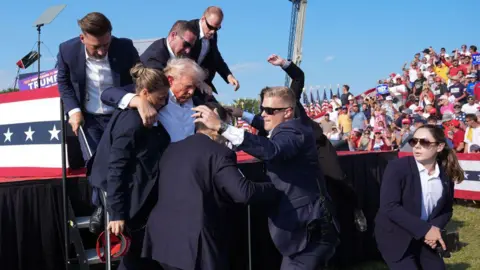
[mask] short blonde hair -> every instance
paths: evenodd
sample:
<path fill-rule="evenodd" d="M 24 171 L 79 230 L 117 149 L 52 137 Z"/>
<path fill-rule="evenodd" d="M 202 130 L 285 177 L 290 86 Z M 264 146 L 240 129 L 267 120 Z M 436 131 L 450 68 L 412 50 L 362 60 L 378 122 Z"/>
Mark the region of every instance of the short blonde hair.
<path fill-rule="evenodd" d="M 147 89 L 148 92 L 152 92 L 160 90 L 163 88 L 169 89 L 169 83 L 167 78 L 163 72 L 157 69 L 149 68 L 145 67 L 142 63 L 137 63 L 130 71 L 130 73 L 136 86 L 136 92 L 139 93 L 142 89 Z"/>
<path fill-rule="evenodd" d="M 283 86 L 276 86 L 274 87 L 266 87 L 262 90 L 260 95 L 262 100 L 266 97 L 278 97 L 282 99 L 286 104 L 288 107 L 295 108 L 296 103 L 296 99 L 295 94 L 291 88 Z"/>

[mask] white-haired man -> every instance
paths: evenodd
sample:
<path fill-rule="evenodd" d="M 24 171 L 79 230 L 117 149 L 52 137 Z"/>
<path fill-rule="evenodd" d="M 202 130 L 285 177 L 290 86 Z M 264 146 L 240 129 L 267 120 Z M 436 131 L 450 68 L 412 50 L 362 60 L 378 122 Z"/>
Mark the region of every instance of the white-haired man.
<path fill-rule="evenodd" d="M 195 98 L 194 93 L 196 88 L 209 89 L 204 82 L 206 75 L 203 69 L 196 63 L 192 60 L 187 58 L 171 58 L 168 62 L 164 70 L 163 70 L 170 84 L 170 91 L 167 105 L 158 112 L 146 105 L 144 100 L 131 93 L 125 94 L 130 96 L 130 102 L 127 104 L 122 104 L 118 102 L 127 98 L 117 93 L 124 93 L 125 90 L 129 91 L 128 87 L 125 87 L 122 92 L 115 88 L 111 88 L 104 91 L 101 97 L 103 102 L 112 106 L 117 106 L 121 109 L 130 108 L 138 108 L 141 115 L 148 115 L 147 119 L 142 118 L 147 126 L 154 125 L 155 121 L 160 121 L 170 135 L 171 142 L 180 141 L 189 136 L 194 134 L 194 123 L 191 117 L 193 113 L 192 108 L 203 103 L 202 101 Z"/>

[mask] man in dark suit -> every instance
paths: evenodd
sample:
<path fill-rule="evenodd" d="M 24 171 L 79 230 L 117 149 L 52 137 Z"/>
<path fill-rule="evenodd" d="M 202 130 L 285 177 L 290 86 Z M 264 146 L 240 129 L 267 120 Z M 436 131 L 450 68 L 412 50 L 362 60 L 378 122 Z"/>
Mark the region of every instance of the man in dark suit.
<path fill-rule="evenodd" d="M 108 226 L 109 231 L 115 234 L 126 232 L 131 235 L 131 245 L 129 250 L 123 258 L 119 269 L 146 269 L 147 261 L 140 259 L 144 235 L 144 228 L 149 214 L 157 199 L 156 187 L 159 171 L 158 165 L 163 152 L 170 142 L 170 137 L 161 123 L 151 128 L 145 128 L 137 110 L 128 109 L 126 110 L 116 110 L 107 126 L 94 156 L 89 160 L 87 174 L 92 186 L 106 193 L 106 197 L 102 199 L 102 203 L 107 206 L 110 222 Z M 147 97 L 146 90 L 139 94 L 146 100 L 150 101 L 158 109 L 162 108 L 168 101 L 168 88 L 152 90 L 150 94 L 155 91 L 155 99 Z"/>
<path fill-rule="evenodd" d="M 111 35 L 112 27 L 110 21 L 101 13 L 94 12 L 88 14 L 77 22 L 81 29 L 80 37 L 74 38 L 61 44 L 57 58 L 58 62 L 58 87 L 65 110 L 68 114 L 73 132 L 78 135 L 79 126 L 83 125 L 85 139 L 89 147 L 85 146 L 84 140 L 80 140 L 81 149 L 85 162 L 94 153 L 105 128 L 111 117 L 115 107 L 107 106 L 100 101 L 100 95 L 105 89 L 115 86 L 123 86 L 132 84 L 132 78 L 129 70 L 135 65 L 139 58 L 138 53 L 130 39 L 118 38 Z M 97 232 L 101 229 L 102 219 L 102 208 L 96 191 L 94 190 L 92 197 L 93 203 L 98 206 L 91 218 L 90 231 Z M 119 101 L 121 103 L 129 102 L 128 97 Z"/>
<path fill-rule="evenodd" d="M 192 23 L 184 20 L 178 20 L 172 27 L 167 38 L 160 39 L 151 44 L 147 49 L 140 57 L 143 64 L 148 68 L 153 68 L 163 70 L 167 67 L 168 61 L 183 58 L 189 54 L 195 43 L 197 35 Z M 112 106 L 123 108 L 138 108 L 144 123 L 148 126 L 153 124 L 157 119 L 157 111 L 150 104 L 121 88 L 110 88 L 103 92 L 101 98 L 103 102 Z M 194 91 L 196 101 L 203 103 L 212 100 L 211 91 L 210 87 L 204 84 L 203 79 L 194 82 L 198 89 Z M 193 122 L 192 125 L 192 133 L 187 135 L 193 134 Z"/>
<path fill-rule="evenodd" d="M 246 179 L 236 166 L 236 154 L 225 145 L 225 139 L 214 130 L 210 129 L 200 123 L 196 123 L 196 134 L 191 136 L 180 142 L 170 144 L 161 159 L 160 168 L 161 173 L 158 183 L 158 201 L 151 213 L 147 225 L 146 240 L 144 252 L 162 265 L 164 270 L 177 269 L 185 270 L 196 269 L 200 270 L 215 269 L 228 269 L 228 243 L 229 227 L 228 212 L 232 203 L 241 203 L 245 204 L 257 201 L 274 202 L 279 192 L 271 183 L 254 183 Z M 206 103 L 206 107 L 215 110 L 223 121 L 227 121 L 227 113 L 219 104 L 213 103 Z"/>
<path fill-rule="evenodd" d="M 132 79 L 129 72 L 138 60 L 138 53 L 130 39 L 111 37 L 112 27 L 110 21 L 101 13 L 94 12 L 88 14 L 78 22 L 82 32 L 79 37 L 72 39 L 60 44 L 58 56 L 58 73 L 57 77 L 59 90 L 65 109 L 69 116 L 69 121 L 75 134 L 78 134 L 78 129 L 81 124 L 86 132 L 86 139 L 94 152 L 114 109 L 100 102 L 100 95 L 106 88 L 114 86 L 123 86 L 132 84 Z M 81 151 L 85 153 L 85 148 Z M 87 159 L 84 153 L 85 160 Z"/>
<path fill-rule="evenodd" d="M 341 190 L 342 195 L 345 194 L 352 200 L 355 205 L 354 218 L 358 230 L 362 231 L 366 231 L 367 227 L 367 221 L 359 204 L 358 206 L 358 199 L 353 184 L 347 178 L 340 165 L 339 159 L 335 148 L 325 135 L 319 124 L 314 121 L 307 115 L 303 106 L 300 101 L 305 82 L 305 76 L 303 71 L 296 65 L 290 61 L 274 54 L 268 57 L 267 61 L 275 66 L 280 66 L 288 75 L 291 79 L 291 83 L 290 87 L 295 94 L 296 98 L 295 117 L 305 120 L 305 123 L 311 126 L 314 134 L 318 157 L 318 161 L 324 175 L 327 189 Z M 240 117 L 245 121 L 255 126 L 262 126 L 262 119 L 260 115 L 254 115 L 236 108 L 230 108 L 233 116 Z M 259 135 L 267 136 L 263 129 L 259 129 Z M 261 93 L 261 99 L 264 99 Z"/>
<path fill-rule="evenodd" d="M 195 46 L 198 35 L 197 31 L 192 24 L 184 20 L 178 20 L 172 27 L 168 34 L 167 38 L 162 38 L 153 42 L 145 51 L 141 56 L 140 59 L 145 66 L 149 68 L 153 68 L 163 70 L 166 66 L 169 59 L 181 57 L 189 55 L 193 47 Z"/>
<path fill-rule="evenodd" d="M 198 38 L 190 54 L 190 58 L 194 59 L 199 65 L 208 70 L 208 76 L 205 82 L 212 87 L 213 92 L 218 93 L 212 82 L 216 73 L 218 73 L 224 80 L 226 82 L 234 86 L 234 90 L 236 91 L 241 87 L 238 81 L 234 76 L 225 62 L 218 48 L 218 36 L 217 32 L 221 29 L 222 22 L 224 17 L 223 11 L 219 7 L 211 6 L 206 9 L 201 18 L 190 21 L 194 27 L 195 33 Z"/>
<path fill-rule="evenodd" d="M 294 118 L 296 99 L 292 90 L 286 87 L 268 87 L 263 90 L 262 110 L 263 126 L 253 126 L 258 129 L 262 128 L 269 133 L 268 137 L 254 135 L 224 123 L 209 109 L 202 106 L 193 109 L 198 112 L 193 117 L 199 117 L 194 121 L 203 123 L 208 127 L 217 131 L 239 149 L 261 160 L 265 161 L 268 178 L 283 194 L 275 210 L 270 213 L 269 220 L 270 234 L 275 245 L 283 256 L 281 270 L 292 269 L 318 269 L 324 266 L 333 255 L 338 241 L 337 233 L 330 213 L 326 204 L 323 174 L 319 166 L 315 142 L 311 126 L 306 123 L 306 119 Z"/>

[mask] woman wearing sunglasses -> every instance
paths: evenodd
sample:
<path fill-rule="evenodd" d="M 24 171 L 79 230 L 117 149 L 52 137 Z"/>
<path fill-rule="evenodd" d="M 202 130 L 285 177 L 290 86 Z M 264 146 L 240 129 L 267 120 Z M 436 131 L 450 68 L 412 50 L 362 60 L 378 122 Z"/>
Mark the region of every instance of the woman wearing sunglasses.
<path fill-rule="evenodd" d="M 426 269 L 430 270 L 445 269 L 445 264 L 437 252 L 437 248 L 447 249 L 440 233 L 451 219 L 453 201 L 454 183 L 460 183 L 464 177 L 463 171 L 453 150 L 448 147 L 444 132 L 438 127 L 431 125 L 427 125 L 417 129 L 409 143 L 413 149 L 413 156 L 400 158 L 389 163 L 384 173 L 380 195 L 380 208 L 376 217 L 375 236 L 379 250 L 390 269 Z"/>

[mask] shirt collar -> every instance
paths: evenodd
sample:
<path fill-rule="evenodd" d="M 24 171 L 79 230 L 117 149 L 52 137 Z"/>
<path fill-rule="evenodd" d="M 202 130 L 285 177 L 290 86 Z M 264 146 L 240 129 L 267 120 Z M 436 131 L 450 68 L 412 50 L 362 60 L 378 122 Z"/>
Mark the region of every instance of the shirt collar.
<path fill-rule="evenodd" d="M 435 169 L 433 174 L 432 175 L 428 174 L 428 172 L 426 168 L 420 163 L 417 160 L 416 162 L 417 166 L 420 173 L 425 172 L 428 176 L 433 178 L 434 176 L 435 178 L 439 177 L 440 173 L 439 167 L 437 162 L 435 165 Z"/>
<path fill-rule="evenodd" d="M 201 20 L 199 20 L 199 26 L 200 32 L 199 39 L 202 39 L 204 36 L 204 34 L 201 23 Z"/>
<path fill-rule="evenodd" d="M 176 57 L 173 52 L 173 51 L 170 46 L 168 39 L 167 37 L 166 41 L 167 49 L 169 53 L 171 58 L 176 58 Z"/>

